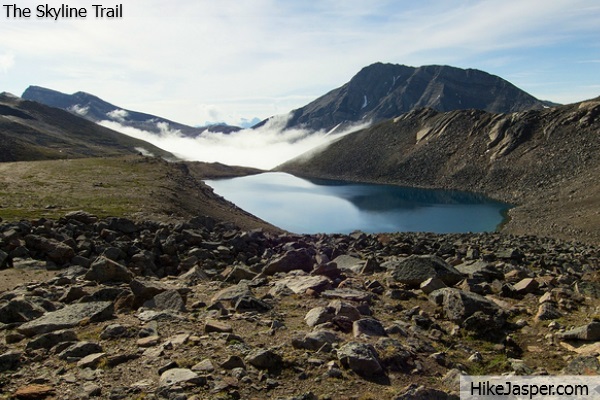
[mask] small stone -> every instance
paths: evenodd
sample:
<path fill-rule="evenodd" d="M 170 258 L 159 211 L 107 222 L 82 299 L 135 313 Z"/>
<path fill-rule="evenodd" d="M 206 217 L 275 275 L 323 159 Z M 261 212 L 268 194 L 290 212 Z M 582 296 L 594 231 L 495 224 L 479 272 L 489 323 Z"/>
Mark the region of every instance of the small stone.
<path fill-rule="evenodd" d="M 191 335 L 189 334 L 191 333 L 181 333 L 173 336 L 169 337 L 166 343 L 170 344 L 171 345 L 177 346 L 185 344 L 189 339 Z"/>
<path fill-rule="evenodd" d="M 539 305 L 538 310 L 535 316 L 535 320 L 539 321 L 544 320 L 551 320 L 561 318 L 563 314 L 559 311 L 554 302 L 544 302 Z"/>
<path fill-rule="evenodd" d="M 72 211 L 65 214 L 63 218 L 67 220 L 73 220 L 89 225 L 89 224 L 93 224 L 98 221 L 98 217 L 94 215 L 84 211 L 80 210 L 76 211 Z"/>
<path fill-rule="evenodd" d="M 420 288 L 424 293 L 428 295 L 432 292 L 439 289 L 447 287 L 445 283 L 440 279 L 436 277 L 431 277 L 424 281 L 420 284 Z"/>
<path fill-rule="evenodd" d="M 157 370 L 158 374 L 161 375 L 165 372 L 171 369 L 178 368 L 179 366 L 178 362 L 172 361 L 164 365 Z"/>
<path fill-rule="evenodd" d="M 355 337 L 364 336 L 368 337 L 373 336 L 387 336 L 385 329 L 382 324 L 378 320 L 371 318 L 364 318 L 353 322 L 353 336 Z"/>
<path fill-rule="evenodd" d="M 302 338 L 298 338 L 292 339 L 292 346 L 295 348 L 317 351 L 322 349 L 323 351 L 327 352 L 331 351 L 333 344 L 340 342 L 340 339 L 335 332 L 330 331 L 326 330 L 316 330 L 307 334 Z"/>
<path fill-rule="evenodd" d="M 258 349 L 253 351 L 246 357 L 246 361 L 251 365 L 257 368 L 262 369 L 273 369 L 279 367 L 282 363 L 282 357 L 270 350 Z"/>
<path fill-rule="evenodd" d="M 132 281 L 134 276 L 132 272 L 126 267 L 106 257 L 102 256 L 96 259 L 91 265 L 89 270 L 84 277 L 86 280 L 95 281 L 99 283 L 112 282 L 123 282 L 128 283 Z"/>
<path fill-rule="evenodd" d="M 82 359 L 77 362 L 77 366 L 80 368 L 90 368 L 94 369 L 97 368 L 100 363 L 104 360 L 106 360 L 106 353 L 94 353 L 96 354 L 91 354 L 82 358 Z"/>
<path fill-rule="evenodd" d="M 150 300 L 144 303 L 144 307 L 166 311 L 185 311 L 185 302 L 183 298 L 180 293 L 176 290 L 167 290 L 156 295 Z"/>
<path fill-rule="evenodd" d="M 370 376 L 379 375 L 383 369 L 378 360 L 378 355 L 375 349 L 371 345 L 362 343 L 350 342 L 341 347 L 337 352 L 338 359 L 345 368 L 351 369 L 359 375 Z"/>
<path fill-rule="evenodd" d="M 282 255 L 271 260 L 262 270 L 263 274 L 268 275 L 272 275 L 278 272 L 289 272 L 293 270 L 302 270 L 309 273 L 312 269 L 314 261 L 312 257 L 306 249 L 298 249 L 296 250 L 291 250 Z"/>
<path fill-rule="evenodd" d="M 253 296 L 244 296 L 239 298 L 235 304 L 234 308 L 236 312 L 245 312 L 250 311 L 265 312 L 269 311 L 272 307 L 267 303 Z"/>
<path fill-rule="evenodd" d="M 239 284 L 225 288 L 220 291 L 214 295 L 211 299 L 211 305 L 212 305 L 218 302 L 227 302 L 233 306 L 241 298 L 247 296 L 252 296 L 252 293 L 249 287 L 246 283 L 239 283 Z"/>
<path fill-rule="evenodd" d="M 10 370 L 14 370 L 18 369 L 20 365 L 20 360 L 23 353 L 16 351 L 10 351 L 0 355 L 0 372 L 4 372 Z"/>
<path fill-rule="evenodd" d="M 340 300 L 332 300 L 327 306 L 333 308 L 336 317 L 346 317 L 353 322 L 361 318 L 361 314 L 359 310 L 353 305 L 347 302 L 344 302 Z"/>
<path fill-rule="evenodd" d="M 520 281 L 514 285 L 515 290 L 520 294 L 526 294 L 535 292 L 538 288 L 539 284 L 535 279 L 531 278 L 525 278 Z"/>
<path fill-rule="evenodd" d="M 337 288 L 330 290 L 325 290 L 321 295 L 322 297 L 330 299 L 339 299 L 352 301 L 363 302 L 372 302 L 373 294 L 363 290 L 359 290 L 350 288 Z"/>
<path fill-rule="evenodd" d="M 318 276 L 319 275 L 327 277 L 331 279 L 337 279 L 341 275 L 341 271 L 338 268 L 336 262 L 327 262 L 316 266 L 311 272 L 310 274 L 314 276 Z"/>
<path fill-rule="evenodd" d="M 469 362 L 475 363 L 479 363 L 483 362 L 483 357 L 480 352 L 474 352 L 468 359 Z"/>
<path fill-rule="evenodd" d="M 155 296 L 167 290 L 168 289 L 165 285 L 160 282 L 151 280 L 145 280 L 138 277 L 129 282 L 129 286 L 131 290 L 134 295 L 134 303 L 136 307 L 138 307 Z"/>
<path fill-rule="evenodd" d="M 73 361 L 75 360 L 79 360 L 91 354 L 102 353 L 102 348 L 99 344 L 92 342 L 78 342 L 68 347 L 59 354 L 58 356 L 60 359 Z"/>
<path fill-rule="evenodd" d="M 230 370 L 236 368 L 245 368 L 244 360 L 240 357 L 235 355 L 232 355 L 220 365 L 223 369 Z"/>
<path fill-rule="evenodd" d="M 215 368 L 210 359 L 205 359 L 200 362 L 194 365 L 191 369 L 196 372 L 207 373 L 213 372 Z"/>
<path fill-rule="evenodd" d="M 70 342 L 74 342 L 78 340 L 76 333 L 72 330 L 62 330 L 60 331 L 51 332 L 43 334 L 32 340 L 28 342 L 26 347 L 28 350 L 45 349 L 50 349 L 60 343 Z"/>
<path fill-rule="evenodd" d="M 381 337 L 375 345 L 375 349 L 378 353 L 378 360 L 380 364 L 388 370 L 393 371 L 397 371 L 407 373 L 414 369 L 415 365 L 414 359 L 416 358 L 414 354 L 405 347 L 404 347 L 400 341 L 391 338 Z"/>
<path fill-rule="evenodd" d="M 205 333 L 216 332 L 224 332 L 229 333 L 233 332 L 233 328 L 230 325 L 216 320 L 208 319 L 205 323 L 204 329 Z"/>
<path fill-rule="evenodd" d="M 564 369 L 562 373 L 566 375 L 596 375 L 600 374 L 600 362 L 597 357 L 593 356 L 580 355 L 573 359 Z"/>
<path fill-rule="evenodd" d="M 367 275 L 382 271 L 383 269 L 380 265 L 379 263 L 374 257 L 370 257 L 366 262 L 362 268 L 361 268 L 359 273 L 365 275 Z"/>
<path fill-rule="evenodd" d="M 553 296 L 552 293 L 553 292 L 546 292 L 539 298 L 538 302 L 541 304 L 545 302 L 553 302 L 555 301 Z"/>
<path fill-rule="evenodd" d="M 288 288 L 294 293 L 299 294 L 305 294 L 308 290 L 312 290 L 319 293 L 327 289 L 331 288 L 331 280 L 324 276 L 292 276 L 279 281 L 276 283 L 283 285 Z"/>
<path fill-rule="evenodd" d="M 600 340 L 600 321 L 593 321 L 588 324 L 573 329 L 569 331 L 563 332 L 556 335 L 558 339 L 565 340 L 577 340 L 592 341 L 596 341 Z"/>
<path fill-rule="evenodd" d="M 461 323 L 476 312 L 480 312 L 491 317 L 496 315 L 500 312 L 500 308 L 497 304 L 482 296 L 474 293 L 468 292 L 453 288 L 444 288 L 432 292 L 429 296 L 430 300 L 435 303 L 442 306 L 445 317 L 454 322 Z"/>
<path fill-rule="evenodd" d="M 167 387 L 172 386 L 176 384 L 185 382 L 198 385 L 202 385 L 206 383 L 206 378 L 198 375 L 194 372 L 188 369 L 177 368 L 173 368 L 166 371 L 160 376 L 159 382 L 159 386 L 163 387 Z"/>
<path fill-rule="evenodd" d="M 53 387 L 48 385 L 32 384 L 20 388 L 14 393 L 14 397 L 21 399 L 42 399 L 54 394 L 55 390 Z"/>
<path fill-rule="evenodd" d="M 452 286 L 459 282 L 463 277 L 461 273 L 439 257 L 430 255 L 419 256 L 415 254 L 405 259 L 398 261 L 387 261 L 382 265 L 391 271 L 391 276 L 398 282 L 414 288 L 419 288 L 420 284 L 430 278 L 437 278 L 443 281 L 447 285 Z"/>
<path fill-rule="evenodd" d="M 432 388 L 428 388 L 424 386 L 420 386 L 413 384 L 407 387 L 404 392 L 394 397 L 394 400 L 448 400 L 458 398 L 441 390 Z"/>
<path fill-rule="evenodd" d="M 157 345 L 160 341 L 160 336 L 156 335 L 152 335 L 147 337 L 141 338 L 137 340 L 137 345 L 144 348 L 147 347 L 151 347 Z"/>
<path fill-rule="evenodd" d="M 100 339 L 106 340 L 107 339 L 114 339 L 126 336 L 129 333 L 126 327 L 120 324 L 112 324 L 107 326 L 103 330 L 100 335 Z"/>
<path fill-rule="evenodd" d="M 559 322 L 553 321 L 548 324 L 548 328 L 551 330 L 558 330 L 562 328 L 562 326 L 558 323 Z"/>
<path fill-rule="evenodd" d="M 83 384 L 83 390 L 89 398 L 90 397 L 99 397 L 102 393 L 102 388 L 98 385 L 93 383 L 87 382 Z"/>
<path fill-rule="evenodd" d="M 10 332 L 6 334 L 5 339 L 6 344 L 14 344 L 19 342 L 27 338 L 23 335 L 19 333 L 15 332 Z"/>
<path fill-rule="evenodd" d="M 331 307 L 315 307 L 309 311 L 306 315 L 304 319 L 307 325 L 311 327 L 331 321 L 335 315 L 335 310 Z"/>

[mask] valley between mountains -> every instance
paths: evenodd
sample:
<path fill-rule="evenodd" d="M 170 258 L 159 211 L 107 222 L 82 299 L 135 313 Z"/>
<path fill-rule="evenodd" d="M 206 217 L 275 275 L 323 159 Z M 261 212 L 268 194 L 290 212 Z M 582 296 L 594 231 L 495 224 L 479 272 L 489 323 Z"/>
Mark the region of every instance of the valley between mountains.
<path fill-rule="evenodd" d="M 34 86 L 22 97 L 0 94 L 0 347 L 0 399 L 263 399 L 308 400 L 345 399 L 458 399 L 460 375 L 598 375 L 600 331 L 600 98 L 562 106 L 539 100 L 499 78 L 479 71 L 437 66 L 415 68 L 378 63 L 361 70 L 351 81 L 290 114 L 287 128 L 335 130 L 370 118 L 372 126 L 341 137 L 275 168 L 302 176 L 479 192 L 515 205 L 499 232 L 455 234 L 415 232 L 331 234 L 301 234 L 284 231 L 248 213 L 214 193 L 202 180 L 260 173 L 253 168 L 183 160 L 151 144 L 97 125 L 103 118 L 160 135 L 172 121 L 118 107 L 88 94 L 67 95 Z M 183 137 L 192 138 L 211 130 L 176 125 Z M 223 135 L 238 131 L 236 127 L 220 126 Z"/>

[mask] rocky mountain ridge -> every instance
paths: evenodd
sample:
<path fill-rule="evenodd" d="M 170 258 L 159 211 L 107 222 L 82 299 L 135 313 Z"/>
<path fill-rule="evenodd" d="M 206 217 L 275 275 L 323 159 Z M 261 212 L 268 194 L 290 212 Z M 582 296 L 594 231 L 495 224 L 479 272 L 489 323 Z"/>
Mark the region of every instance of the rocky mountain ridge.
<path fill-rule="evenodd" d="M 418 187 L 447 188 L 478 192 L 518 205 L 509 213 L 510 219 L 503 229 L 509 232 L 561 237 L 579 240 L 600 240 L 600 139 L 600 97 L 585 102 L 545 109 L 506 114 L 498 114 L 475 110 L 452 111 L 443 113 L 428 108 L 413 111 L 342 138 L 321 149 L 310 152 L 277 168 L 279 170 L 302 176 L 388 183 Z"/>
<path fill-rule="evenodd" d="M 0 292 L 0 388 L 8 398 L 115 399 L 246 399 L 456 399 L 460 374 L 599 374 L 600 364 L 596 356 L 599 323 L 591 317 L 599 312 L 598 247 L 572 242 L 494 234 L 433 235 L 424 233 L 328 235 L 295 235 L 243 229 L 202 216 L 175 224 L 112 218 L 102 219 L 85 212 L 72 212 L 57 220 L 43 219 L 0 224 L 0 269 L 53 269 L 58 276 L 47 281 L 30 282 Z"/>
<path fill-rule="evenodd" d="M 378 122 L 396 117 L 413 110 L 426 107 L 442 112 L 455 110 L 474 109 L 483 110 L 494 113 L 506 113 L 544 108 L 555 104 L 539 100 L 501 78 L 476 69 L 463 69 L 449 66 L 433 65 L 415 67 L 393 64 L 376 63 L 362 69 L 346 84 L 329 92 L 303 107 L 292 111 L 287 127 L 301 127 L 313 130 L 329 130 L 337 126 L 367 121 Z"/>
<path fill-rule="evenodd" d="M 0 96 L 0 162 L 60 159 L 92 157 L 106 157 L 136 154 L 142 152 L 150 153 L 156 156 L 171 159 L 177 159 L 174 155 L 144 141 L 135 139 L 101 126 L 62 110 L 47 106 L 37 102 L 28 101 L 2 92 Z"/>
<path fill-rule="evenodd" d="M 77 92 L 73 94 L 67 94 L 57 91 L 37 86 L 29 86 L 22 95 L 23 99 L 39 102 L 48 106 L 63 109 L 94 122 L 107 121 L 116 122 L 124 126 L 151 132 L 159 135 L 169 131 L 179 131 L 183 136 L 194 137 L 209 129 L 214 132 L 228 133 L 240 130 L 242 128 L 222 124 L 212 125 L 208 127 L 193 127 L 153 115 L 124 109 L 107 102 L 94 95 L 83 92 Z"/>

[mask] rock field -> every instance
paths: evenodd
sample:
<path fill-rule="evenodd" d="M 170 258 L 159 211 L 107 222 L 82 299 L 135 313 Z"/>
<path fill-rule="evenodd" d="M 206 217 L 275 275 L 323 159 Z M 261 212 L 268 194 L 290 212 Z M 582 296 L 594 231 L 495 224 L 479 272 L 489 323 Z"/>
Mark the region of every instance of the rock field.
<path fill-rule="evenodd" d="M 137 222 L 123 218 L 100 219 L 86 212 L 72 212 L 57 220 L 0 222 L 0 272 L 26 270 L 29 277 L 54 271 L 53 278 L 21 283 L 0 292 L 0 399 L 267 399 L 457 399 L 460 374 L 597 374 L 600 370 L 600 302 L 599 249 L 595 245 L 529 236 L 513 236 L 496 233 L 439 235 L 424 233 L 325 235 L 297 235 L 259 230 L 243 231 L 234 225 L 199 216 L 183 223 Z"/>

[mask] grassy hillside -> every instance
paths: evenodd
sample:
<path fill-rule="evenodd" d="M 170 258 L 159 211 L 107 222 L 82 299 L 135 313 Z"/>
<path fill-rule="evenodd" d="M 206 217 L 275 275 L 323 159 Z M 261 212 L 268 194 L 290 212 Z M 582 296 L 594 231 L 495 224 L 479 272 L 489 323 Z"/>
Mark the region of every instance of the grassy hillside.
<path fill-rule="evenodd" d="M 0 183 L 5 190 L 0 191 L 0 217 L 6 220 L 17 220 L 25 218 L 57 218 L 70 211 L 84 210 L 100 216 L 123 216 L 139 219 L 176 220 L 201 215 L 207 215 L 222 221 L 230 221 L 246 228 L 264 227 L 274 229 L 270 225 L 243 211 L 214 193 L 211 188 L 202 182 L 201 178 L 216 177 L 215 165 L 199 163 L 169 163 L 163 160 L 140 156 L 0 163 Z M 250 169 L 221 168 L 220 174 L 241 175 L 256 172 Z"/>

